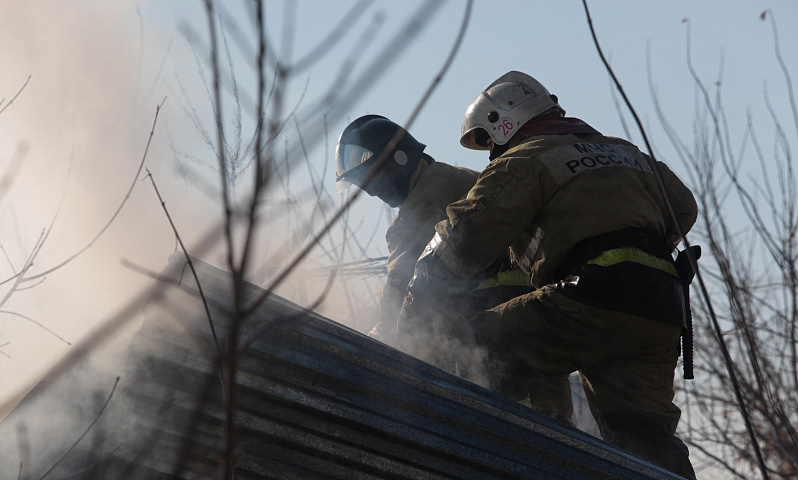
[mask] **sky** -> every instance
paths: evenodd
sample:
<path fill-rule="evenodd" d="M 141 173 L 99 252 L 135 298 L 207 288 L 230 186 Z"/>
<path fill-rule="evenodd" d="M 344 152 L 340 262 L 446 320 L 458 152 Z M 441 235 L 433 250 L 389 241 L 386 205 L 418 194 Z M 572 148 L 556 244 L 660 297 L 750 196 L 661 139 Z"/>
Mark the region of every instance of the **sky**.
<path fill-rule="evenodd" d="M 221 239 L 218 228 L 222 213 L 214 155 L 202 132 L 213 132 L 208 90 L 208 22 L 201 0 L 29 0 L 0 2 L 0 173 L 13 182 L 0 188 L 0 274 L 5 280 L 19 273 L 43 232 L 49 232 L 27 275 L 43 273 L 90 245 L 89 249 L 63 267 L 12 291 L 13 279 L 0 286 L 0 383 L 0 403 L 19 395 L 93 329 L 153 288 L 153 278 L 141 271 L 161 272 L 176 248 L 176 239 L 141 163 L 151 173 L 186 246 L 192 251 L 207 238 Z M 290 2 L 264 1 L 270 52 L 296 68 L 288 80 L 281 112 L 289 120 L 275 143 L 278 154 L 292 159 L 280 172 L 291 179 L 274 185 L 266 197 L 275 209 L 266 209 L 251 280 L 263 285 L 348 194 L 323 197 L 321 212 L 312 213 L 309 229 L 302 230 L 299 212 L 278 208 L 289 192 L 298 197 L 303 213 L 315 208 L 312 178 L 318 178 L 327 192 L 335 192 L 331 162 L 337 137 L 348 122 L 362 115 L 378 113 L 406 125 L 451 52 L 465 15 L 466 1 L 376 0 L 372 2 L 305 0 Z M 798 74 L 797 31 L 798 11 L 792 2 L 724 0 L 649 2 L 616 0 L 588 3 L 600 44 L 652 139 L 657 156 L 666 162 L 675 157 L 655 113 L 652 91 L 658 96 L 665 115 L 681 136 L 692 139 L 698 94 L 688 66 L 687 40 L 690 36 L 690 66 L 714 95 L 720 89 L 733 138 L 742 136 L 749 113 L 765 139 L 774 128 L 765 102 L 767 90 L 774 113 L 793 129 L 785 79 L 775 53 L 771 18 L 775 19 L 784 63 L 792 76 Z M 492 81 L 511 69 L 533 75 L 559 98 L 568 115 L 582 118 L 604 134 L 624 137 L 641 142 L 628 113 L 619 114 L 608 76 L 596 52 L 581 1 L 476 0 L 456 56 L 409 129 L 436 160 L 480 170 L 488 164 L 486 155 L 459 146 L 460 125 L 467 106 Z M 241 124 L 243 146 L 254 126 L 254 43 L 251 1 L 228 0 L 220 13 L 231 60 L 221 46 L 224 86 L 222 117 L 234 152 L 236 125 Z M 280 292 L 300 304 L 326 285 L 319 268 L 333 263 L 386 255 L 383 233 L 391 214 L 374 198 L 358 199 L 345 220 L 359 248 L 332 255 L 342 242 L 330 236 L 328 248 L 314 250 L 297 275 L 307 280 L 299 286 L 287 286 Z M 339 280 L 320 312 L 364 332 L 370 327 L 368 318 L 356 318 L 342 297 L 346 288 Z M 224 244 L 215 240 L 198 257 L 224 267 Z M 296 64 L 319 45 L 328 45 L 323 57 L 308 65 Z M 372 303 L 376 278 L 353 287 Z M 246 199 L 249 178 L 244 170 L 235 186 L 239 201 Z M 99 238 L 95 239 L 127 197 L 124 208 Z M 687 176 L 683 165 L 671 163 L 677 174 Z M 241 112 L 235 109 L 234 76 Z M 349 12 L 358 3 L 363 12 Z"/>

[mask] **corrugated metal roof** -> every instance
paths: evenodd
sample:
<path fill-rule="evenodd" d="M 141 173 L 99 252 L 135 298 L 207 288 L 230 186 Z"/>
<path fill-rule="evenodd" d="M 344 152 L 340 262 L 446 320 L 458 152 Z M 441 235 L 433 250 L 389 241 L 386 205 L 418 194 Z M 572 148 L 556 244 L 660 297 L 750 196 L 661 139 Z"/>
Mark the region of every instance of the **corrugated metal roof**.
<path fill-rule="evenodd" d="M 672 479 L 679 478 L 579 431 L 570 429 L 517 403 L 440 370 L 276 296 L 272 296 L 255 311 L 244 327 L 243 338 L 260 331 L 256 341 L 242 353 L 237 385 L 236 479 Z M 187 275 L 175 286 L 182 259 L 174 257 L 144 313 L 144 322 L 128 348 L 128 359 L 114 410 L 108 413 L 116 427 L 108 442 L 125 441 L 112 455 L 93 460 L 93 478 L 162 479 L 217 478 L 220 424 L 224 414 L 209 327 Z M 196 261 L 205 297 L 209 300 L 217 331 L 223 332 L 230 300 L 225 272 Z M 244 296 L 251 299 L 263 291 L 249 284 Z"/>
<path fill-rule="evenodd" d="M 611 479 L 677 478 L 580 432 L 572 430 L 507 399 L 426 364 L 341 325 L 274 296 L 255 311 L 243 330 L 243 338 L 257 331 L 263 332 L 242 355 L 238 379 L 237 478 L 489 479 L 528 478 Z M 179 478 L 214 477 L 219 441 L 219 425 L 223 415 L 207 324 L 199 312 L 183 317 L 175 305 L 192 297 L 184 279 L 185 298 L 175 291 L 155 300 L 159 308 L 149 308 L 141 331 L 130 346 L 131 360 L 145 359 L 132 373 L 137 380 L 126 388 L 136 414 L 135 427 L 148 441 L 119 451 L 116 458 L 152 471 L 177 474 Z M 222 271 L 200 262 L 196 263 L 204 290 L 221 331 L 229 302 L 228 278 Z M 249 299 L 262 292 L 249 284 L 245 296 Z M 199 397 L 210 400 L 198 406 Z M 177 329 L 163 327 L 177 322 Z"/>

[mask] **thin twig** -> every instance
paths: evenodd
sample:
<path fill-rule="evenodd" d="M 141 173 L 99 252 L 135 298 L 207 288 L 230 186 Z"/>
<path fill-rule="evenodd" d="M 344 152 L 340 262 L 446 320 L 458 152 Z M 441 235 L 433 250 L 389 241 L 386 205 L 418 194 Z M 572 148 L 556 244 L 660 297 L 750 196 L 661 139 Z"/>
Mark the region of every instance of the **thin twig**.
<path fill-rule="evenodd" d="M 269 322 L 265 325 L 249 335 L 238 347 L 238 352 L 241 353 L 247 349 L 251 344 L 265 332 L 278 326 L 297 319 L 302 318 L 312 312 L 325 300 L 331 289 L 337 272 L 334 270 L 330 272 L 325 287 L 316 300 L 311 303 L 301 311 L 291 315 L 281 317 Z"/>
<path fill-rule="evenodd" d="M 212 316 L 198 276 L 191 257 L 188 252 L 166 206 L 165 202 L 161 196 L 150 170 L 146 168 L 147 176 L 144 178 L 149 178 L 152 184 L 159 201 L 166 215 L 177 241 L 178 242 L 197 285 L 198 293 L 203 305 L 211 332 L 216 352 L 220 362 L 217 366 L 220 380 L 222 387 L 222 396 L 224 401 L 227 402 L 227 397 L 224 386 L 225 382 L 224 368 L 221 363 L 221 348 L 214 325 Z"/>
<path fill-rule="evenodd" d="M 0 108 L 0 114 L 2 114 L 16 99 L 26 87 L 31 78 L 31 76 L 29 75 L 23 85 L 15 95 L 11 99 L 1 110 Z M 0 101 L 0 105 L 2 105 L 3 101 Z"/>
<path fill-rule="evenodd" d="M 14 277 L 15 279 L 14 285 L 8 290 L 0 302 L 0 307 L 4 306 L 6 303 L 13 295 L 20 285 L 24 280 L 24 274 L 31 268 L 43 242 L 46 232 L 44 229 L 41 233 L 24 264 L 20 273 Z"/>
<path fill-rule="evenodd" d="M 15 312 L 0 310 L 0 313 L 4 313 L 22 318 L 36 325 L 42 329 L 46 331 L 57 338 L 61 341 L 68 345 L 72 346 L 72 343 L 68 341 L 59 335 L 42 324 L 36 321 L 31 318 L 21 314 Z"/>
<path fill-rule="evenodd" d="M 60 459 L 53 464 L 38 480 L 42 480 L 50 474 L 67 456 L 89 432 L 103 414 L 113 395 L 120 379 L 120 377 L 116 377 L 113 387 L 101 409 L 88 427 L 63 455 Z"/>
<path fill-rule="evenodd" d="M 34 288 L 39 285 L 46 281 L 46 277 L 42 277 L 37 283 L 24 287 L 17 288 L 16 287 L 15 292 L 19 292 L 27 290 Z"/>
<path fill-rule="evenodd" d="M 340 40 L 344 38 L 345 34 L 352 30 L 352 26 L 358 23 L 359 17 L 364 14 L 373 2 L 373 0 L 361 0 L 353 5 L 326 37 L 319 42 L 315 49 L 311 51 L 302 58 L 290 66 L 289 69 L 293 74 L 297 74 L 308 68 L 314 64 L 335 46 Z"/>
<path fill-rule="evenodd" d="M 165 99 L 156 107 L 156 111 L 150 134 L 138 168 L 130 187 L 121 203 L 109 220 L 92 240 L 85 246 L 67 259 L 55 266 L 40 273 L 25 278 L 26 282 L 46 275 L 61 268 L 72 261 L 93 246 L 96 241 L 104 234 L 117 217 L 130 197 L 133 189 L 137 182 L 144 165 L 151 142 L 154 135 L 159 113 L 166 99 Z"/>
<path fill-rule="evenodd" d="M 23 164 L 29 148 L 27 143 L 21 142 L 16 148 L 11 160 L 0 178 L 0 200 L 10 190 Z"/>
<path fill-rule="evenodd" d="M 13 264 L 4 247 L 0 243 L 0 250 L 3 254 L 11 269 L 14 274 L 17 274 L 16 269 Z M 1 283 L 0 283 L 1 286 L 3 284 Z"/>
<path fill-rule="evenodd" d="M 95 467 L 107 458 L 111 456 L 120 448 L 125 444 L 122 442 L 113 449 L 105 454 L 100 458 L 96 461 L 89 465 L 81 469 L 60 478 L 59 480 L 64 480 L 70 478 L 87 471 Z"/>
<path fill-rule="evenodd" d="M 770 13 L 769 18 L 770 18 L 774 39 L 774 48 L 776 57 L 787 84 L 788 92 L 789 102 L 793 116 L 794 125 L 798 133 L 798 109 L 790 74 L 781 54 L 779 38 L 774 16 L 771 9 L 767 9 L 764 13 L 763 11 L 761 18 L 764 20 L 767 12 Z"/>
<path fill-rule="evenodd" d="M 158 189 L 153 176 L 149 169 L 145 169 L 147 173 L 144 179 L 149 178 L 157 197 L 166 216 L 169 222 L 177 241 L 178 242 L 197 285 L 198 293 L 203 305 L 215 346 L 217 350 L 217 354 L 220 354 L 220 347 L 212 316 L 198 276 L 193 263 L 192 259 L 185 246 L 174 222 Z"/>
<path fill-rule="evenodd" d="M 0 281 L 0 286 L 1 286 L 6 283 L 17 278 L 24 273 L 24 269 L 22 272 L 17 273 L 11 277 L 10 277 L 5 280 L 1 282 Z"/>

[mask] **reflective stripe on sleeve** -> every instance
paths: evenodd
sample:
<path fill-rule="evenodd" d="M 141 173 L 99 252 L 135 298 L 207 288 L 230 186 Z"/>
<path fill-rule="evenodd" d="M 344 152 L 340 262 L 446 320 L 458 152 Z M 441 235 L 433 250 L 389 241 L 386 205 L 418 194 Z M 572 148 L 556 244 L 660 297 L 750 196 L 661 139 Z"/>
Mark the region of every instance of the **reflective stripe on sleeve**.
<path fill-rule="evenodd" d="M 492 288 L 502 286 L 531 286 L 531 282 L 530 279 L 526 273 L 519 269 L 515 269 L 509 271 L 499 272 L 496 277 L 489 278 L 485 280 L 479 285 L 471 290 L 474 291 L 488 288 Z"/>

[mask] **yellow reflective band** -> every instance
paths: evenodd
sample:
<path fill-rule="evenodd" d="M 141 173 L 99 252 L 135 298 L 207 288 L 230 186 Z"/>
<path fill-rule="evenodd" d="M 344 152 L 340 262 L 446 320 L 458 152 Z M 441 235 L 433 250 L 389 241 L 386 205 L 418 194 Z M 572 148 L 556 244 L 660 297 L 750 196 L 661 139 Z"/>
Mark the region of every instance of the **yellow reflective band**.
<path fill-rule="evenodd" d="M 633 262 L 661 270 L 677 277 L 679 276 L 672 262 L 666 260 L 647 253 L 639 249 L 633 248 L 619 248 L 605 251 L 586 263 L 607 267 L 612 266 L 622 262 Z"/>
<path fill-rule="evenodd" d="M 486 279 L 478 286 L 471 291 L 502 286 L 531 286 L 530 277 L 518 268 L 513 270 L 504 272 L 499 272 L 496 277 Z"/>

